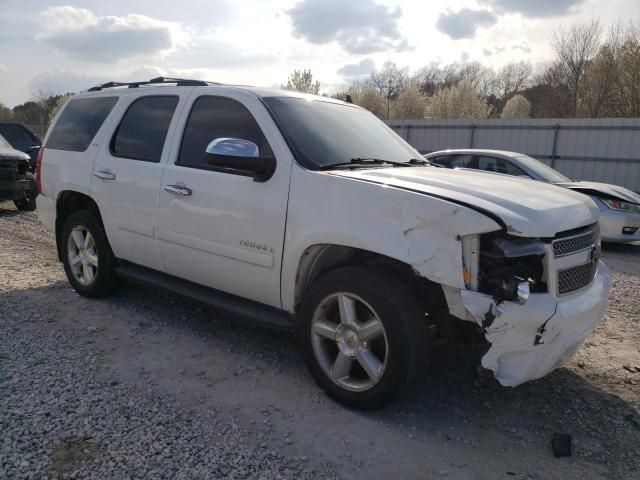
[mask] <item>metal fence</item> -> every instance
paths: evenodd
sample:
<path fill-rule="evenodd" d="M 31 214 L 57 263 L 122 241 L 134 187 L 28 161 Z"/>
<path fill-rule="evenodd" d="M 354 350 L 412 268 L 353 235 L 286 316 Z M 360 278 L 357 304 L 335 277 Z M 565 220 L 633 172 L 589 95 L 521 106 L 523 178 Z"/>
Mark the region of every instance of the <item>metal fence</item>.
<path fill-rule="evenodd" d="M 524 153 L 539 159 L 573 179 L 598 181 L 624 186 L 635 191 L 640 191 L 640 119 L 533 119 L 511 120 L 504 119 L 462 120 L 429 119 L 421 120 L 389 120 L 388 125 L 420 151 L 424 153 L 450 148 L 486 148 L 508 150 Z"/>

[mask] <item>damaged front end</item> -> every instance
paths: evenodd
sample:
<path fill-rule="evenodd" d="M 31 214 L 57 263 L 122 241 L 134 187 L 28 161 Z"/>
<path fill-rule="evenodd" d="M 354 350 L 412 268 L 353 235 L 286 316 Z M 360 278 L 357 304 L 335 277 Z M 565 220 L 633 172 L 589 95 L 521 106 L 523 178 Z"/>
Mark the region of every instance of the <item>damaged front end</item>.
<path fill-rule="evenodd" d="M 505 386 L 514 386 L 543 376 L 561 365 L 568 359 L 605 314 L 610 281 L 607 267 L 599 260 L 600 242 L 597 224 L 557 234 L 554 238 L 522 238 L 499 232 L 463 237 L 463 261 L 464 289 L 444 288 L 450 311 L 456 317 L 476 323 L 482 330 L 486 339 L 492 345 L 482 359 L 483 367 L 492 370 L 496 378 Z"/>

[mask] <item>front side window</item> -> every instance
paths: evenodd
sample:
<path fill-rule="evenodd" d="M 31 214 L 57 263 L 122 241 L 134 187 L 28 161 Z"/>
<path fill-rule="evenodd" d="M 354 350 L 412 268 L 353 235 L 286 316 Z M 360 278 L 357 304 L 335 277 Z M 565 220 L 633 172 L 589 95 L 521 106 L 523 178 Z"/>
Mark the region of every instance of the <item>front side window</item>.
<path fill-rule="evenodd" d="M 446 166 L 450 168 L 473 168 L 473 156 L 469 154 L 458 154 L 456 155 L 450 155 L 442 157 L 443 161 L 437 162 Z"/>
<path fill-rule="evenodd" d="M 197 168 L 205 168 L 209 166 L 206 149 L 210 142 L 219 138 L 236 138 L 250 141 L 257 144 L 260 156 L 269 156 L 273 155 L 270 147 L 256 120 L 243 104 L 238 101 L 224 97 L 202 96 L 195 101 L 186 124 L 179 154 L 176 164 Z"/>
<path fill-rule="evenodd" d="M 69 100 L 54 126 L 47 141 L 46 148 L 78 152 L 85 152 L 89 145 L 118 100 L 118 97 L 96 97 L 92 98 L 80 98 Z"/>
<path fill-rule="evenodd" d="M 481 170 L 516 176 L 528 176 L 524 171 L 502 158 L 487 156 L 478 156 L 478 168 Z"/>
<path fill-rule="evenodd" d="M 293 97 L 269 97 L 264 99 L 296 153 L 296 157 L 308 168 L 320 168 L 349 161 L 356 158 L 372 158 L 389 161 L 407 163 L 412 159 L 423 159 L 422 155 L 407 143 L 375 116 L 366 110 L 354 106 L 338 103 Z"/>
<path fill-rule="evenodd" d="M 149 96 L 137 99 L 130 105 L 122 119 L 114 135 L 111 145 L 111 151 L 114 156 L 158 163 L 160 161 L 169 126 L 179 99 L 177 96 Z"/>

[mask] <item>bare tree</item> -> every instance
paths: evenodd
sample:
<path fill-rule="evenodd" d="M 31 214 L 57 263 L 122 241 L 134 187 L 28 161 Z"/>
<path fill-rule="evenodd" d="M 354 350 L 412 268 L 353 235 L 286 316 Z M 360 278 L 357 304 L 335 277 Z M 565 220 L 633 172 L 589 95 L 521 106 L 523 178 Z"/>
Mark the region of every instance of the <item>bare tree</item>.
<path fill-rule="evenodd" d="M 0 103 L 0 121 L 6 121 L 13 120 L 14 116 L 14 114 L 12 110 L 4 105 L 4 104 Z"/>
<path fill-rule="evenodd" d="M 282 89 L 295 91 L 317 95 L 319 93 L 320 85 L 320 81 L 314 81 L 311 70 L 294 70 L 289 76 L 287 84 L 281 86 Z"/>
<path fill-rule="evenodd" d="M 571 95 L 571 116 L 576 117 L 581 91 L 584 81 L 588 64 L 598 51 L 602 29 L 598 20 L 592 20 L 591 22 L 573 25 L 567 28 L 558 29 L 554 34 L 552 40 L 552 46 L 557 57 L 556 67 L 564 78 L 564 82 Z"/>
<path fill-rule="evenodd" d="M 496 72 L 492 79 L 491 84 L 487 86 L 487 90 L 490 94 L 485 93 L 486 96 L 493 95 L 490 102 L 491 108 L 491 115 L 495 115 L 504 108 L 508 100 L 526 87 L 532 75 L 532 66 L 527 62 L 513 62 L 504 66 Z"/>
<path fill-rule="evenodd" d="M 394 62 L 386 62 L 381 70 L 372 72 L 370 79 L 371 83 L 385 99 L 386 105 L 386 118 L 389 118 L 391 105 L 391 101 L 396 99 L 407 86 L 409 82 L 408 68 L 398 68 Z"/>

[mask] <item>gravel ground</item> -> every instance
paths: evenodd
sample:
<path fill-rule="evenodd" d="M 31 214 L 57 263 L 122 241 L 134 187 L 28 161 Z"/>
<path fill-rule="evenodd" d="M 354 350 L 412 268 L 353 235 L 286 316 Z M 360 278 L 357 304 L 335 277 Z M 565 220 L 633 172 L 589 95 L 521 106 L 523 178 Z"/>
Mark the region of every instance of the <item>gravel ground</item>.
<path fill-rule="evenodd" d="M 502 479 L 638 479 L 640 468 L 640 245 L 606 248 L 603 255 L 614 276 L 607 318 L 566 366 L 540 380 L 510 390 L 476 376 L 480 353 L 475 348 L 438 350 L 419 390 L 380 412 L 349 411 L 326 398 L 308 377 L 292 335 L 244 326 L 241 322 L 185 299 L 131 284 L 109 299 L 89 301 L 71 290 L 55 257 L 53 237 L 38 223 L 36 214 L 18 212 L 8 203 L 0 204 L 0 478 L 86 478 L 109 479 L 140 478 L 293 478 Z M 573 456 L 555 459 L 549 442 L 555 432 L 569 433 L 573 439 Z"/>

